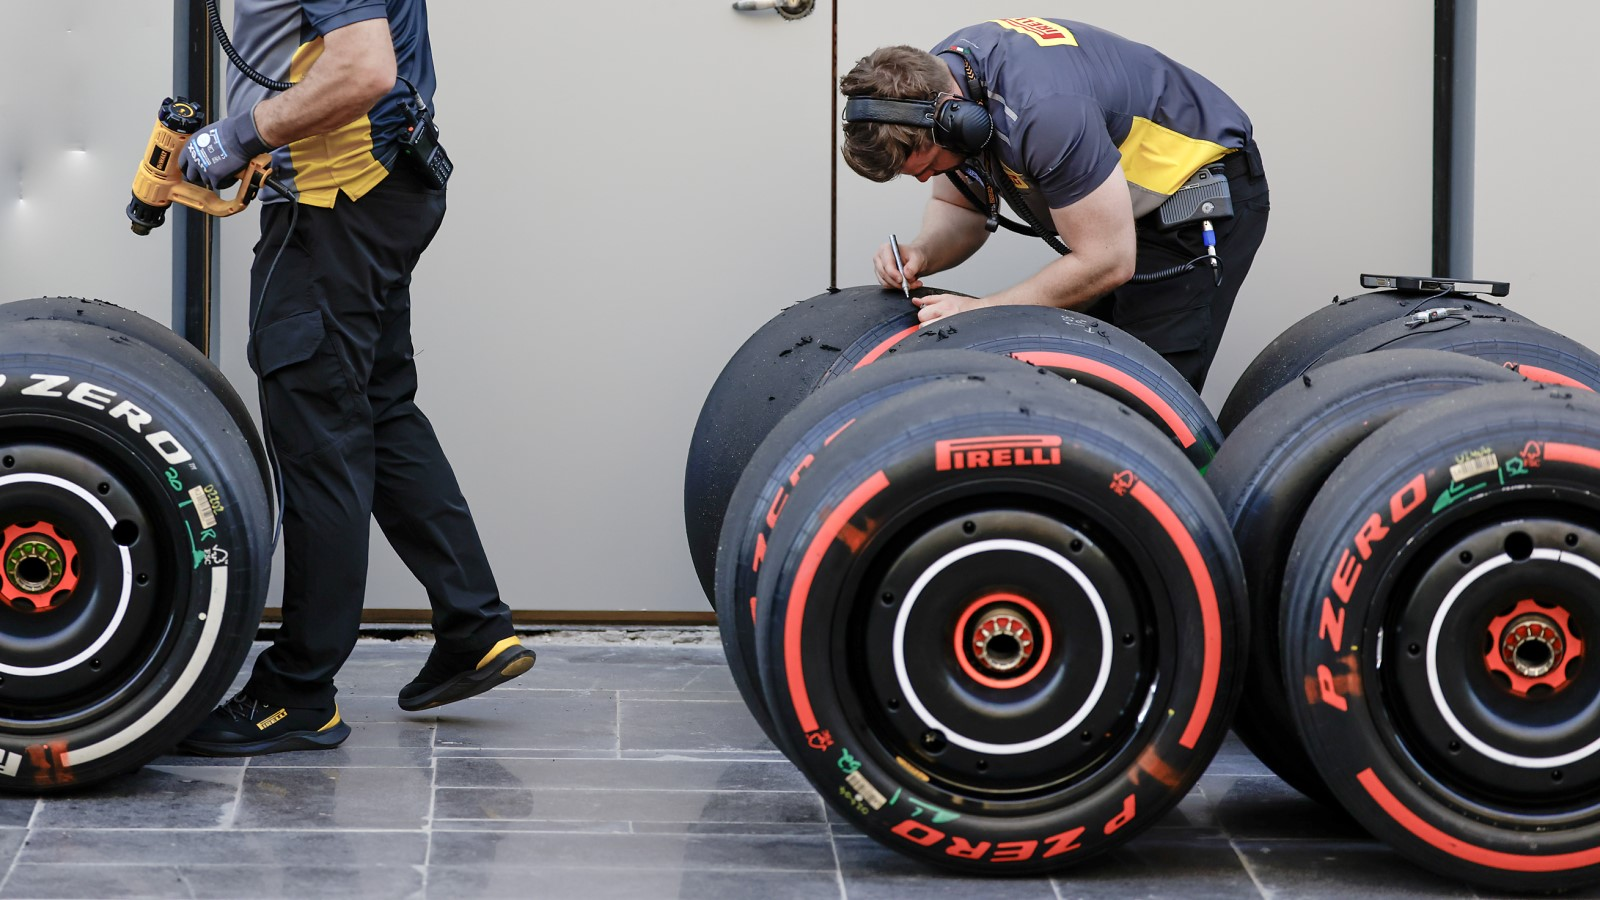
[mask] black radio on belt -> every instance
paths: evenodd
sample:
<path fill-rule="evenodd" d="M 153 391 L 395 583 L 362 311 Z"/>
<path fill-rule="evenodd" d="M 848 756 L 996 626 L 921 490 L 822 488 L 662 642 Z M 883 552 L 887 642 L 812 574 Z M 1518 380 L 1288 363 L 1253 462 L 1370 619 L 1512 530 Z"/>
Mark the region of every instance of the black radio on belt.
<path fill-rule="evenodd" d="M 1162 231 L 1171 230 L 1191 222 L 1232 218 L 1233 210 L 1228 180 L 1222 163 L 1213 163 L 1198 170 L 1159 207 L 1159 226 Z"/>
<path fill-rule="evenodd" d="M 432 188 L 444 189 L 453 170 L 453 165 L 442 145 L 438 142 L 439 130 L 433 121 L 432 115 L 419 93 L 412 87 L 412 100 L 400 103 L 407 122 L 407 128 L 402 137 L 402 155 L 413 170 Z"/>

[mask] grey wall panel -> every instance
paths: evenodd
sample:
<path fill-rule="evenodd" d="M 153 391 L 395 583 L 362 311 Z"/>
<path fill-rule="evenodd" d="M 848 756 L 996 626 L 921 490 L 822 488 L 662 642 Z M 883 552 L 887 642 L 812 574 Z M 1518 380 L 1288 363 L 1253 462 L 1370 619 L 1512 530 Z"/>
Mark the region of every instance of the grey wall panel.
<path fill-rule="evenodd" d="M 730 11 L 726 0 L 608 5 L 433 2 L 443 138 L 458 166 L 448 219 L 414 282 L 422 403 L 440 431 L 479 519 L 507 599 L 517 609 L 704 610 L 682 537 L 681 484 L 688 438 L 704 394 L 739 343 L 781 307 L 827 288 L 829 131 L 837 126 L 829 73 L 830 3 L 798 22 Z M 1274 335 L 1336 292 L 1355 293 L 1360 270 L 1419 271 L 1429 260 L 1431 5 L 1353 2 L 1328 8 L 1245 0 L 1199 13 L 1193 4 L 1154 0 L 1134 4 L 1086 0 L 1060 11 L 1151 43 L 1205 73 L 1239 99 L 1254 119 L 1273 184 L 1273 221 L 1205 395 L 1216 408 L 1243 365 Z M 167 319 L 170 231 L 141 239 L 128 234 L 121 210 L 156 104 L 170 87 L 170 0 L 16 3 L 10 24 L 29 38 L 10 42 L 53 102 L 49 115 L 21 118 L 23 91 L 0 94 L 12 127 L 0 139 L 0 299 L 59 292 L 98 295 Z M 880 43 L 930 44 L 958 26 L 1019 11 L 995 0 L 843 1 L 839 34 L 842 68 Z M 840 167 L 841 285 L 869 281 L 868 256 L 890 231 L 914 234 L 926 188 L 909 179 L 876 186 Z M 223 223 L 223 368 L 248 397 L 255 391 L 243 358 L 248 262 L 257 227 L 253 211 Z M 975 259 L 939 282 L 975 293 L 1010 284 L 1052 257 L 1043 245 L 1002 233 Z M 368 606 L 424 608 L 422 592 L 375 534 Z"/>
<path fill-rule="evenodd" d="M 0 247 L 0 302 L 47 294 L 97 297 L 129 306 L 165 322 L 170 316 L 171 229 L 140 237 L 130 233 L 124 212 L 134 174 L 162 99 L 171 89 L 172 0 L 119 0 L 115 2 L 9 2 L 4 5 L 8 83 L 0 97 Z"/>
<path fill-rule="evenodd" d="M 1531 6 L 1502 3 L 1479 3 L 1474 277 L 1511 281 L 1507 305 L 1592 347 L 1600 348 L 1600 307 L 1595 302 L 1594 251 L 1586 239 L 1593 234 L 1600 189 L 1589 169 L 1594 149 L 1600 145 L 1600 123 L 1594 115 L 1594 94 L 1600 82 L 1594 63 L 1593 37 L 1600 28 L 1600 5 L 1568 1 Z"/>
<path fill-rule="evenodd" d="M 828 179 L 824 119 L 829 116 L 829 13 L 787 23 L 774 14 L 738 15 L 725 2 L 584 4 L 430 3 L 443 142 L 456 164 L 446 222 L 416 274 L 413 292 L 422 407 L 435 423 L 475 513 L 506 601 L 518 609 L 706 610 L 687 555 L 682 523 L 683 466 L 698 408 L 722 365 L 746 337 L 782 307 L 828 287 Z M 425 596 L 375 530 L 368 606 L 425 609 Z M 255 227 L 243 221 L 224 225 L 224 295 L 242 298 Z M 224 323 L 226 345 L 243 341 L 243 303 L 230 303 Z M 251 377 L 239 353 L 224 368 L 238 384 Z"/>

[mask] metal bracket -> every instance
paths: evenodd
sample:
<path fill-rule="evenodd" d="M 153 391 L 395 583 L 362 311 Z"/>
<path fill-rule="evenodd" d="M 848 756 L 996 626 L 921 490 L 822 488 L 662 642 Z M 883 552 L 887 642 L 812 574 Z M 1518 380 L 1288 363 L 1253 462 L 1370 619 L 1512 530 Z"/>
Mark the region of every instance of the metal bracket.
<path fill-rule="evenodd" d="M 732 4 L 732 8 L 737 11 L 755 11 L 767 9 L 774 9 L 783 19 L 794 20 L 799 19 L 809 15 L 814 10 L 815 0 L 736 0 Z"/>

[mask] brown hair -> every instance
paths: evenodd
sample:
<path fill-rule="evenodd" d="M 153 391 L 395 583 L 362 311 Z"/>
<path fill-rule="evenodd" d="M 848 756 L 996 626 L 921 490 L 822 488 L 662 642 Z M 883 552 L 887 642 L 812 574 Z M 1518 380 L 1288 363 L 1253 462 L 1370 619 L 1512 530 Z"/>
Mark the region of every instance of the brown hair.
<path fill-rule="evenodd" d="M 931 100 L 948 86 L 949 72 L 945 65 L 930 53 L 913 47 L 902 45 L 880 48 L 860 60 L 840 81 L 840 90 L 847 98 L 860 96 L 885 99 Z M 908 158 L 933 143 L 931 129 L 870 121 L 844 124 L 845 143 L 842 151 L 845 161 L 857 174 L 876 182 L 885 182 L 900 174 Z"/>

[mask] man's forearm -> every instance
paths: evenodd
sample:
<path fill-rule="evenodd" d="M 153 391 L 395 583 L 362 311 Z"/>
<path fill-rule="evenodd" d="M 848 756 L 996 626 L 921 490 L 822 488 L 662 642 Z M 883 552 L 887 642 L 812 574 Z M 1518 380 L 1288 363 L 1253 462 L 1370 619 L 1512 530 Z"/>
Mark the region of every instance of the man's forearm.
<path fill-rule="evenodd" d="M 1072 308 L 1080 307 L 1119 287 L 1132 276 L 1131 267 L 1117 262 L 1084 255 L 1074 252 L 1052 262 L 1024 282 L 986 297 L 992 305 L 1033 305 Z"/>
<path fill-rule="evenodd" d="M 935 197 L 927 205 L 920 231 L 914 240 L 925 255 L 928 263 L 919 275 L 927 275 L 950 269 L 970 258 L 983 244 L 987 237 L 982 216 L 969 208 Z"/>
<path fill-rule="evenodd" d="M 256 128 L 263 141 L 273 146 L 282 146 L 303 138 L 332 131 L 365 115 L 396 83 L 392 40 L 386 18 L 350 24 L 325 36 L 323 53 L 313 64 L 303 80 L 287 91 L 258 103 L 254 110 Z"/>

